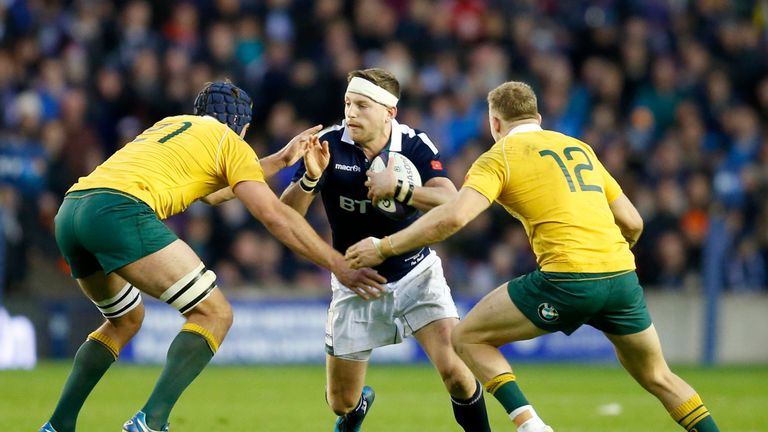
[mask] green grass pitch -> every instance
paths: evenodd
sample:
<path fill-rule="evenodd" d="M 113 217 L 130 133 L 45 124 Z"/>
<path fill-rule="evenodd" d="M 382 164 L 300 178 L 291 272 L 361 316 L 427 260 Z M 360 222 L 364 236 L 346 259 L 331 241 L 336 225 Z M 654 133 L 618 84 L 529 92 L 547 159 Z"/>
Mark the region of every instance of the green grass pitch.
<path fill-rule="evenodd" d="M 171 432 L 332 431 L 334 419 L 323 400 L 324 374 L 322 366 L 214 366 L 206 369 L 182 397 L 171 416 Z M 616 431 L 624 432 L 681 431 L 656 401 L 636 384 L 617 365 L 546 365 L 520 364 L 515 369 L 521 386 L 542 417 L 559 432 Z M 457 431 L 448 400 L 437 375 L 429 366 L 397 366 L 371 365 L 367 381 L 377 392 L 376 402 L 362 429 L 366 432 Z M 723 431 L 755 432 L 768 430 L 768 366 L 758 367 L 706 368 L 681 367 L 674 370 L 698 389 Z M 0 430 L 13 432 L 34 431 L 45 421 L 53 408 L 69 368 L 69 363 L 43 363 L 33 371 L 0 371 Z M 79 432 L 119 431 L 122 423 L 142 406 L 159 372 L 159 368 L 116 364 L 108 373 L 88 400 L 79 419 Z M 513 426 L 495 399 L 486 395 L 493 430 L 514 431 Z"/>

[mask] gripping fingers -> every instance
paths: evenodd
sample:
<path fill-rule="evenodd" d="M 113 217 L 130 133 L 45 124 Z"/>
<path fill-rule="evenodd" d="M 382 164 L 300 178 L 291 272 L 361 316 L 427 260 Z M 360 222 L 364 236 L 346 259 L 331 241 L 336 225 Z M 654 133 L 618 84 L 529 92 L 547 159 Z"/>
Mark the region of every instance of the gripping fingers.
<path fill-rule="evenodd" d="M 364 273 L 368 280 L 368 284 L 373 287 L 374 287 L 380 291 L 385 291 L 383 284 L 387 283 L 387 279 L 374 270 L 372 269 L 363 269 Z"/>
<path fill-rule="evenodd" d="M 372 297 L 378 299 L 381 295 L 382 289 L 378 289 L 372 286 L 362 284 L 352 289 L 357 295 L 366 300 L 368 300 Z"/>
<path fill-rule="evenodd" d="M 359 286 L 355 287 L 351 287 L 352 291 L 356 293 L 357 295 L 365 300 L 369 300 L 369 297 L 366 291 L 363 287 Z"/>

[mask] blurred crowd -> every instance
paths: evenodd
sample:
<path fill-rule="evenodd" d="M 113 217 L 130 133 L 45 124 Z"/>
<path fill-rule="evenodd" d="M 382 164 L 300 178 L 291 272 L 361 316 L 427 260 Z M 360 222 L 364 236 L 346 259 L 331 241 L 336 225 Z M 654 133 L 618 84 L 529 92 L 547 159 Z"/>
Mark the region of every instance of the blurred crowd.
<path fill-rule="evenodd" d="M 167 1 L 49 0 L 0 0 L 0 221 L 5 245 L 7 294 L 57 290 L 68 275 L 52 237 L 53 217 L 67 188 L 152 123 L 165 116 L 191 112 L 193 98 L 206 81 L 228 77 L 254 97 L 254 122 L 246 139 L 262 157 L 280 148 L 296 133 L 314 124 L 332 125 L 343 119 L 343 95 L 349 70 L 380 66 L 396 74 L 404 89 L 397 120 L 427 132 L 439 149 L 458 188 L 470 163 L 492 143 L 487 124 L 485 95 L 506 80 L 523 80 L 535 86 L 544 128 L 560 131 L 590 143 L 646 220 L 644 235 L 635 249 L 640 279 L 649 288 L 696 291 L 702 286 L 702 266 L 712 220 L 723 221 L 725 228 L 717 233 L 725 249 L 715 272 L 727 290 L 765 291 L 768 237 L 768 1 L 711 0 L 171 0 Z M 236 201 L 214 208 L 196 204 L 186 213 L 168 222 L 218 274 L 220 285 L 229 290 L 289 289 L 327 292 L 327 274 L 285 250 Z M 506 280 L 535 268 L 536 263 L 521 225 L 495 207 L 447 242 L 437 245 L 454 291 L 467 295 L 481 295 Z M 315 204 L 308 217 L 320 232 L 329 237 L 323 209 Z M 294 171 L 288 168 L 271 181 L 279 195 Z"/>

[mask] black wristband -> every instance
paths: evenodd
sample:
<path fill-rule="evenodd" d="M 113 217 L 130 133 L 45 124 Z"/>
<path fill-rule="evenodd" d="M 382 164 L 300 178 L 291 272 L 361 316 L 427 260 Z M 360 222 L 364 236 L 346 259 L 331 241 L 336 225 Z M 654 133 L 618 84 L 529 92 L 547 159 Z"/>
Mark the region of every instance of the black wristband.
<path fill-rule="evenodd" d="M 403 180 L 399 179 L 398 178 L 396 185 L 393 196 L 395 197 L 395 199 L 400 195 L 403 185 Z"/>
<path fill-rule="evenodd" d="M 314 191 L 314 187 L 309 186 L 305 184 L 303 180 L 299 180 L 299 185 L 304 192 L 310 193 Z"/>
<path fill-rule="evenodd" d="M 304 192 L 310 193 L 314 191 L 318 183 L 319 179 L 314 179 L 310 177 L 305 173 L 299 181 L 299 185 Z"/>
<path fill-rule="evenodd" d="M 409 205 L 411 204 L 411 202 L 415 188 L 415 186 L 413 183 L 409 182 L 409 186 L 405 196 L 402 202 Z"/>

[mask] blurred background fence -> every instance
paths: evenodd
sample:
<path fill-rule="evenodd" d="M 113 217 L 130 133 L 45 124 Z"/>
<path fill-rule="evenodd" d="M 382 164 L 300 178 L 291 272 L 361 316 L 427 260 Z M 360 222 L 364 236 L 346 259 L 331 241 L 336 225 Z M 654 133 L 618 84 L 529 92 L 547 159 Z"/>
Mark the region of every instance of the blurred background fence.
<path fill-rule="evenodd" d="M 255 117 L 247 139 L 262 157 L 281 147 L 296 133 L 315 123 L 332 124 L 341 120 L 347 71 L 368 66 L 390 69 L 403 85 L 398 121 L 426 131 L 439 148 L 453 181 L 459 186 L 470 163 L 491 144 L 485 108 L 486 92 L 506 80 L 526 80 L 536 89 L 545 128 L 577 136 L 591 145 L 637 206 L 647 226 L 635 250 L 639 275 L 671 359 L 688 362 L 768 362 L 768 276 L 765 265 L 768 252 L 768 5 L 765 1 L 683 0 L 528 1 L 524 0 L 190 0 L 161 2 L 88 0 L 0 0 L 0 304 L 14 316 L 29 316 L 38 336 L 38 350 L 43 356 L 66 357 L 100 318 L 73 283 L 52 239 L 53 218 L 66 189 L 122 145 L 163 116 L 191 112 L 192 99 L 205 82 L 227 76 L 255 97 Z M 321 359 L 324 306 L 328 291 L 328 274 L 289 253 L 252 219 L 238 202 L 214 208 L 198 205 L 167 222 L 215 270 L 225 293 L 239 299 L 236 322 L 243 336 L 230 338 L 221 358 L 236 361 L 313 361 Z M 448 242 L 435 246 L 444 261 L 448 280 L 464 308 L 499 284 L 536 266 L 522 227 L 495 207 Z M 592 352 L 610 358 L 587 330 L 572 343 L 554 336 L 543 343 L 561 348 L 522 347 L 509 355 L 548 358 L 549 349 L 561 350 L 560 359 Z M 171 311 L 153 307 L 148 311 L 147 340 L 166 337 L 152 329 L 176 326 Z M 326 238 L 330 237 L 322 209 L 314 205 L 307 218 Z M 382 359 L 422 358 L 407 345 L 381 355 Z M 137 362 L 155 357 L 142 338 L 130 349 Z M 279 194 L 293 173 L 288 168 L 270 183 Z M 12 326 L 0 320 L 0 341 Z M 273 328 L 265 315 L 285 319 Z M 313 348 L 305 334 L 318 332 Z M 278 353 L 267 359 L 261 350 Z"/>

